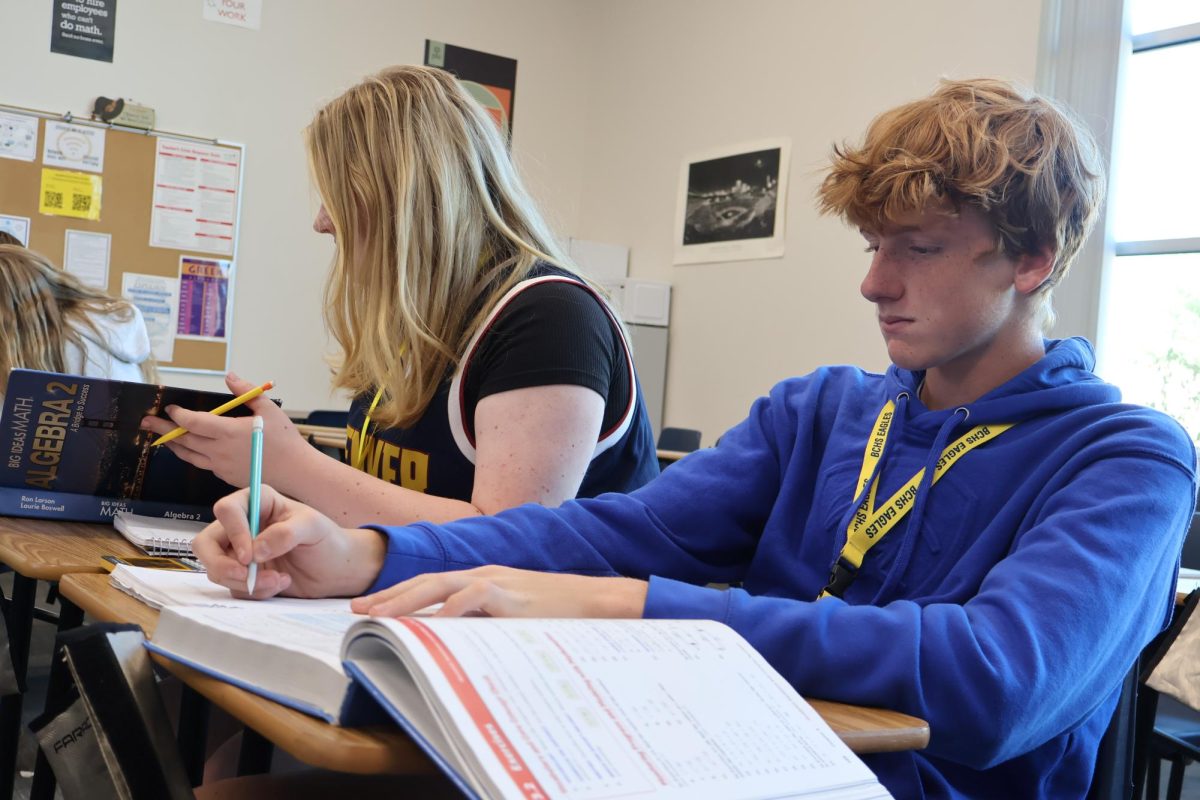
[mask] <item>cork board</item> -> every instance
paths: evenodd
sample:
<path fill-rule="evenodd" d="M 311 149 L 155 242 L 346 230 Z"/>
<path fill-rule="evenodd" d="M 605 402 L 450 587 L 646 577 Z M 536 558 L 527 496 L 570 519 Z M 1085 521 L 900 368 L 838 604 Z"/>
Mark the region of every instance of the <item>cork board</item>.
<path fill-rule="evenodd" d="M 173 339 L 169 358 L 159 358 L 159 368 L 220 373 L 227 370 L 240 208 L 243 147 L 239 145 L 154 131 L 142 131 L 0 105 L 0 153 L 4 152 L 5 119 L 20 127 L 22 119 L 36 118 L 37 140 L 31 161 L 28 143 L 0 159 L 0 216 L 29 219 L 27 245 L 64 267 L 69 230 L 73 242 L 101 242 L 105 239 L 78 234 L 108 234 L 107 292 L 121 297 L 127 273 L 150 277 L 154 285 L 175 287 L 175 313 L 146 318 L 155 340 L 154 325 Z M 172 213 L 170 191 L 179 199 L 199 190 L 166 186 L 172 179 L 163 177 L 163 163 L 174 153 L 193 152 L 226 160 L 222 180 L 226 185 L 215 197 L 221 207 L 210 216 L 221 217 L 220 236 L 196 232 L 207 224 L 201 202 L 189 210 L 192 228 L 162 215 Z M 59 142 L 66 123 L 101 138 L 102 163 L 76 170 L 55 162 L 62 148 L 45 149 L 47 135 Z M 98 211 L 92 212 L 86 199 L 76 201 L 75 214 L 91 213 L 96 219 L 54 213 L 54 202 L 62 203 L 61 192 L 53 193 L 45 172 L 58 169 L 86 182 L 91 175 L 99 175 Z M 213 263 L 221 265 L 220 277 L 212 278 Z M 31 122 L 25 136 L 32 137 Z"/>

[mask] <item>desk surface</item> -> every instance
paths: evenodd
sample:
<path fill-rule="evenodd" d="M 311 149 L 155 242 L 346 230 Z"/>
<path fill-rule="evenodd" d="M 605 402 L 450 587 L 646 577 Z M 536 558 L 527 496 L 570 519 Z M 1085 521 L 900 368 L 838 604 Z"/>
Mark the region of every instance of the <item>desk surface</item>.
<path fill-rule="evenodd" d="M 168 660 L 155 659 L 192 688 L 294 756 L 314 766 L 354 773 L 421 773 L 433 771 L 433 766 L 405 734 L 391 727 L 355 729 L 338 728 Z M 824 701 L 812 701 L 813 706 L 852 750 L 858 753 L 884 752 L 924 748 L 928 744 L 929 730 L 925 721 L 895 712 Z M 111 586 L 107 575 L 77 574 L 65 576 L 60 585 L 61 593 L 93 617 L 102 621 L 131 622 L 139 625 L 151 637 L 159 613 Z"/>
<path fill-rule="evenodd" d="M 102 557 L 106 555 L 131 556 L 145 555 L 142 551 L 122 537 L 110 524 L 65 522 L 55 520 L 0 517 L 0 561 L 24 576 L 41 580 L 58 581 L 64 574 L 81 572 L 92 573 L 103 572 Z"/>

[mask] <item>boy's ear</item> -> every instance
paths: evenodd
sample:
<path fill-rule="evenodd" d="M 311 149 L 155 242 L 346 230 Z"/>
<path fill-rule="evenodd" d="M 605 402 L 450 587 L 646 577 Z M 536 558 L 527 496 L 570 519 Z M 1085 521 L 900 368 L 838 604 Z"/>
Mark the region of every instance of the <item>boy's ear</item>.
<path fill-rule="evenodd" d="M 1050 276 L 1053 270 L 1055 261 L 1055 249 L 1049 245 L 1044 245 L 1036 251 L 1019 256 L 1016 263 L 1016 269 L 1014 279 L 1014 287 L 1022 294 L 1031 294 L 1040 288 Z"/>

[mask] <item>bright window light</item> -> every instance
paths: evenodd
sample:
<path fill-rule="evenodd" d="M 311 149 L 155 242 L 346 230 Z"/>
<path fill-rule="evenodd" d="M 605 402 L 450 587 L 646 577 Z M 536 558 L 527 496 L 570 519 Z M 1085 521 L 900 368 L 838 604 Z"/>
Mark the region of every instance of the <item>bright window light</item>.
<path fill-rule="evenodd" d="M 1200 237 L 1200 154 L 1195 145 L 1200 132 L 1200 104 L 1195 102 L 1194 88 L 1200 83 L 1200 41 L 1138 53 L 1127 60 L 1112 187 L 1115 240 L 1119 241 Z"/>

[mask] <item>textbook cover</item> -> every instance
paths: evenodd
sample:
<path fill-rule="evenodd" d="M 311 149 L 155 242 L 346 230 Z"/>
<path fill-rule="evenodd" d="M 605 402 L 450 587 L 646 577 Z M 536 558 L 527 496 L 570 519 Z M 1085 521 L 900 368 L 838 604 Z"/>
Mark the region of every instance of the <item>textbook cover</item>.
<path fill-rule="evenodd" d="M 149 415 L 166 416 L 164 409 L 170 404 L 196 410 L 210 410 L 232 398 L 231 394 L 18 369 L 10 373 L 0 421 L 0 450 L 4 465 L 0 472 L 0 515 L 110 522 L 115 512 L 124 511 L 150 516 L 212 520 L 212 503 L 235 489 L 209 472 L 187 464 L 164 447 L 150 447 L 157 435 L 139 428 L 142 417 Z M 249 410 L 244 405 L 230 411 L 228 416 L 248 416 Z"/>

